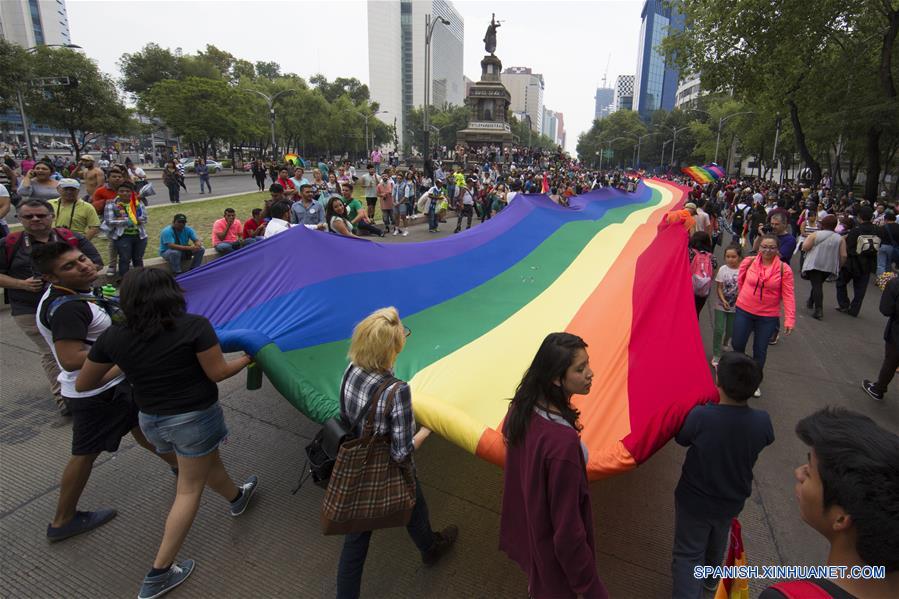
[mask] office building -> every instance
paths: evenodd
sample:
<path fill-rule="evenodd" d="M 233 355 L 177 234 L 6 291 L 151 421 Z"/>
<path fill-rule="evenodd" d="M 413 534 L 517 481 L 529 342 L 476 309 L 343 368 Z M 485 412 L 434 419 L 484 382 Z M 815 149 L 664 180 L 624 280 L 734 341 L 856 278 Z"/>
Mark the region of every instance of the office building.
<path fill-rule="evenodd" d="M 670 6 L 663 0 L 646 0 L 641 15 L 642 21 L 639 40 L 637 68 L 634 93 L 634 107 L 639 113 L 642 119 L 648 120 L 654 111 L 661 109 L 670 111 L 674 108 L 679 76 L 678 70 L 672 65 L 667 64 L 659 46 L 671 31 L 681 31 L 684 25 L 683 16 Z"/>
<path fill-rule="evenodd" d="M 533 73 L 529 67 L 509 67 L 502 71 L 500 77 L 503 84 L 509 92 L 511 97 L 511 111 L 525 114 L 525 120 L 529 120 L 531 129 L 539 134 L 542 130 L 543 120 L 543 110 L 544 82 L 542 74 Z"/>
<path fill-rule="evenodd" d="M 615 103 L 615 110 L 633 110 L 634 91 L 635 79 L 635 75 L 619 75 L 616 82 Z"/>
<path fill-rule="evenodd" d="M 614 105 L 615 91 L 613 88 L 603 87 L 596 88 L 595 101 L 595 111 L 594 118 L 600 120 L 607 117 L 615 110 Z"/>
<path fill-rule="evenodd" d="M 551 110 L 544 108 L 543 119 L 543 124 L 541 132 L 543 135 L 553 140 L 557 139 L 558 127 L 558 120 L 555 112 Z"/>
<path fill-rule="evenodd" d="M 451 2 L 444 0 L 385 0 L 367 3 L 368 23 L 369 88 L 372 100 L 378 103 L 383 113 L 376 116 L 389 125 L 396 124 L 401 146 L 409 136 L 408 115 L 413 108 L 421 107 L 424 100 L 424 66 L 426 14 L 433 20 L 440 16 L 450 21 L 449 26 L 438 22 L 431 39 L 430 100 L 431 106 L 464 105 L 465 87 L 463 72 L 463 49 L 464 21 Z"/>
<path fill-rule="evenodd" d="M 65 0 L 1 0 L 0 5 L 0 37 L 8 41 L 28 48 L 40 45 L 66 45 L 71 43 Z"/>
<path fill-rule="evenodd" d="M 556 112 L 557 126 L 557 134 L 555 140 L 556 144 L 564 148 L 565 146 L 567 136 L 564 123 L 564 116 L 562 112 Z"/>
<path fill-rule="evenodd" d="M 691 75 L 679 83 L 676 93 L 675 108 L 683 109 L 696 107 L 700 96 L 705 94 L 701 88 L 701 84 L 699 75 Z"/>

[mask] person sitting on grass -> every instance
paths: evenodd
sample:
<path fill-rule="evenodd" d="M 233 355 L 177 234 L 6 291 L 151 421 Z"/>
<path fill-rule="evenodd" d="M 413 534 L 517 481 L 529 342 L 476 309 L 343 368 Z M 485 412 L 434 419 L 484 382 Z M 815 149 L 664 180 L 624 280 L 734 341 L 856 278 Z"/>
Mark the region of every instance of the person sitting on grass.
<path fill-rule="evenodd" d="M 802 520 L 826 539 L 830 547 L 826 563 L 831 566 L 844 566 L 848 568 L 842 578 L 788 581 L 773 585 L 762 592 L 758 599 L 779 599 L 805 597 L 845 599 L 890 598 L 899 597 L 899 478 L 896 471 L 899 460 L 899 436 L 885 429 L 866 416 L 843 408 L 827 407 L 801 420 L 796 425 L 796 434 L 809 448 L 806 463 L 795 469 L 795 491 Z M 850 578 L 850 567 L 882 566 L 884 576 L 875 578 Z"/>
<path fill-rule="evenodd" d="M 271 217 L 265 228 L 264 238 L 267 239 L 283 232 L 294 226 L 301 226 L 290 224 L 290 204 L 286 201 L 274 203 L 270 208 L 269 211 Z M 318 225 L 301 225 L 312 230 L 326 230 L 326 224 L 322 223 Z"/>
<path fill-rule="evenodd" d="M 675 493 L 675 526 L 672 567 L 673 598 L 694 598 L 701 597 L 701 586 L 713 590 L 719 582 L 714 579 L 700 580 L 694 576 L 694 567 L 703 565 L 718 566 L 722 563 L 732 520 L 742 511 L 745 501 L 752 493 L 753 468 L 760 452 L 774 441 L 774 432 L 768 412 L 748 407 L 747 402 L 762 381 L 762 369 L 756 361 L 741 353 L 727 351 L 720 358 L 717 368 L 718 402 L 693 407 L 675 438 L 678 444 L 689 447 Z"/>
<path fill-rule="evenodd" d="M 257 240 L 253 237 L 247 238 L 242 238 L 241 235 L 243 229 L 240 221 L 236 219 L 236 211 L 232 208 L 226 208 L 223 213 L 223 217 L 214 222 L 212 230 L 212 238 L 213 246 L 218 254 L 225 255 L 231 252 L 251 244 Z"/>
<path fill-rule="evenodd" d="M 353 198 L 353 185 L 350 183 L 342 183 L 341 188 L 343 201 L 347 209 L 347 213 L 346 217 L 350 222 L 353 228 L 354 233 L 359 234 L 359 233 L 384 237 L 385 233 L 379 228 L 373 225 L 361 203 L 358 199 Z"/>
<path fill-rule="evenodd" d="M 346 218 L 346 207 L 339 196 L 333 196 L 328 202 L 326 210 L 326 216 L 328 224 L 328 231 L 349 237 L 357 237 L 352 230 L 352 224 Z"/>
<path fill-rule="evenodd" d="M 182 272 L 182 259 L 191 259 L 189 270 L 202 265 L 205 249 L 193 229 L 187 225 L 187 216 L 180 213 L 174 216 L 172 224 L 166 227 L 161 231 L 159 253 L 171 267 L 173 273 L 177 275 Z"/>

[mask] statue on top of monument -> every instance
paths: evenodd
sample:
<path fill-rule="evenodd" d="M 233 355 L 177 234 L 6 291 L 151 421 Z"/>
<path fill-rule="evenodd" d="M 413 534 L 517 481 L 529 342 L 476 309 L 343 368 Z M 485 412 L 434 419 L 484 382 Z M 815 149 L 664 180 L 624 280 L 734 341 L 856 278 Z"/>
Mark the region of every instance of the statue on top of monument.
<path fill-rule="evenodd" d="M 491 54 L 494 54 L 496 49 L 496 31 L 501 22 L 495 20 L 495 13 L 492 13 L 491 23 L 488 27 L 484 40 L 485 46 L 485 50 Z"/>

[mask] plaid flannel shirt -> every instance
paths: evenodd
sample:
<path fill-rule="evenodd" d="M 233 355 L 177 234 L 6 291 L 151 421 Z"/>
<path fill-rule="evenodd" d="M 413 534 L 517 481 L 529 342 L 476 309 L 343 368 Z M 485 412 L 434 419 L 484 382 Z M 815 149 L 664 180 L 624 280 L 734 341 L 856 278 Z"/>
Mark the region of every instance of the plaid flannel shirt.
<path fill-rule="evenodd" d="M 411 402 L 411 392 L 407 382 L 400 381 L 394 385 L 400 385 L 389 415 L 384 414 L 385 402 L 378 398 L 376 407 L 374 422 L 376 434 L 389 434 L 391 441 L 391 456 L 394 461 L 399 463 L 412 456 L 413 450 L 413 438 L 416 427 Z M 383 373 L 369 372 L 351 363 L 344 373 L 343 393 L 341 399 L 341 415 L 350 423 L 359 416 L 371 396 L 387 376 Z M 355 433 L 361 435 L 364 426 L 365 416 L 362 417 Z"/>

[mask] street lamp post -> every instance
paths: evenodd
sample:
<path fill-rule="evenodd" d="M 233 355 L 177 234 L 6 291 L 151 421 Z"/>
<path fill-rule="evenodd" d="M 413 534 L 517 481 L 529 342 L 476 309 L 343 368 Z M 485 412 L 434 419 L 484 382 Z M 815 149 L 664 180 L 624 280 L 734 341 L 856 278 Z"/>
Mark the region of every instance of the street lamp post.
<path fill-rule="evenodd" d="M 667 144 L 672 142 L 672 140 L 670 139 L 664 142 L 662 146 L 660 157 L 660 169 L 664 164 L 664 160 L 665 148 Z"/>
<path fill-rule="evenodd" d="M 424 93 L 423 120 L 424 138 L 423 159 L 428 161 L 430 150 L 430 124 L 429 117 L 430 89 L 431 85 L 430 78 L 431 39 L 435 28 L 438 23 L 442 23 L 447 26 L 450 25 L 450 21 L 440 15 L 432 21 L 430 14 L 426 14 L 426 28 L 425 47 L 424 82 L 425 86 Z"/>
<path fill-rule="evenodd" d="M 717 164 L 719 148 L 720 144 L 720 136 L 722 127 L 725 122 L 731 118 L 742 115 L 749 114 L 754 114 L 754 111 L 743 111 L 724 116 L 719 119 L 719 122 L 717 134 L 715 156 L 714 162 Z"/>
<path fill-rule="evenodd" d="M 280 96 L 287 93 L 293 93 L 295 89 L 287 89 L 270 96 L 258 90 L 243 90 L 245 91 L 255 93 L 267 100 L 269 108 L 272 149 L 272 158 L 274 161 L 277 155 L 275 133 L 275 118 L 274 101 Z"/>
<path fill-rule="evenodd" d="M 639 168 L 640 156 L 641 147 L 643 138 L 653 136 L 657 133 L 648 133 L 643 135 L 638 138 L 638 142 L 636 148 L 636 153 L 635 168 Z"/>
<path fill-rule="evenodd" d="M 27 149 L 29 155 L 33 160 L 35 157 L 35 153 L 25 110 L 22 92 L 20 87 L 17 87 L 17 101 Z M 40 47 L 61 47 L 71 49 L 82 49 L 81 46 L 74 44 L 48 44 L 46 45 L 30 47 L 26 49 L 26 53 L 34 53 Z"/>
<path fill-rule="evenodd" d="M 671 164 L 674 164 L 675 156 L 676 138 L 678 131 L 683 131 L 690 128 L 688 126 L 678 128 L 672 128 L 673 132 L 672 147 L 671 160 Z"/>
<path fill-rule="evenodd" d="M 602 144 L 607 143 L 609 144 L 609 152 L 611 152 L 611 147 L 614 142 L 622 139 L 626 139 L 626 137 L 620 136 L 608 141 L 600 141 L 600 148 L 602 151 Z M 601 170 L 602 166 L 602 152 L 600 155 L 600 165 L 599 169 Z M 611 165 L 611 157 L 610 159 L 610 167 Z"/>
<path fill-rule="evenodd" d="M 370 118 L 378 114 L 389 114 L 389 111 L 384 110 L 384 111 L 379 110 L 374 112 L 370 114 L 366 114 L 359 111 L 355 111 L 364 118 L 365 128 L 365 133 L 366 149 L 367 153 L 366 160 L 370 157 L 372 149 L 371 146 L 373 146 L 373 139 L 369 144 L 369 135 L 368 122 Z"/>

